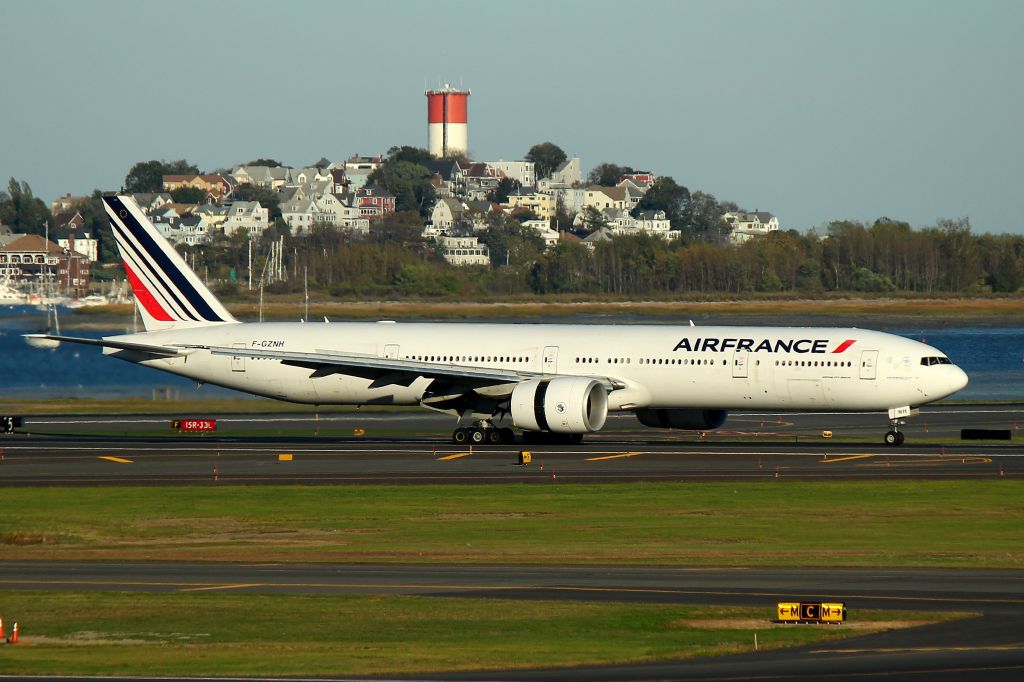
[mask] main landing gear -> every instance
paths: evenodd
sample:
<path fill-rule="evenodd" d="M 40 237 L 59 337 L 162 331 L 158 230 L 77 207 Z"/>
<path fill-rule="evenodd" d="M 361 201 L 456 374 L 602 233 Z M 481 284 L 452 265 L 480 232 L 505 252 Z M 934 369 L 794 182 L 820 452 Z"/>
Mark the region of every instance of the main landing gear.
<path fill-rule="evenodd" d="M 452 443 L 459 445 L 467 444 L 482 445 L 486 444 L 493 445 L 512 443 L 515 437 L 514 431 L 509 428 L 496 428 L 487 424 L 482 423 L 469 427 L 460 427 L 455 429 L 452 434 Z"/>

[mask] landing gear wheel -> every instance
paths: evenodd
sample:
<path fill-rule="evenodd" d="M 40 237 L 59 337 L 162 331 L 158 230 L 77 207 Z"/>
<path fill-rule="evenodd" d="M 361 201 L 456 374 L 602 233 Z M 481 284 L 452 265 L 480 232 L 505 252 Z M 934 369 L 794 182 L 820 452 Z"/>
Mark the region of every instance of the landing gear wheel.
<path fill-rule="evenodd" d="M 483 444 L 486 440 L 487 436 L 486 432 L 482 429 L 477 428 L 473 428 L 470 432 L 469 436 L 471 444 L 478 445 Z"/>
<path fill-rule="evenodd" d="M 905 438 L 905 434 L 902 432 L 897 432 L 897 441 L 896 445 L 901 447 L 904 443 Z"/>
<path fill-rule="evenodd" d="M 462 428 L 458 428 L 453 431 L 452 438 L 452 442 L 457 445 L 461 445 L 466 443 L 468 439 L 468 434 L 466 429 Z"/>
<path fill-rule="evenodd" d="M 495 445 L 501 444 L 504 441 L 503 436 L 501 431 L 497 429 L 491 429 L 486 432 L 486 439 L 488 444 Z"/>
<path fill-rule="evenodd" d="M 885 435 L 884 441 L 886 445 L 892 446 L 896 446 L 900 445 L 903 441 L 903 434 L 893 430 L 889 430 Z"/>

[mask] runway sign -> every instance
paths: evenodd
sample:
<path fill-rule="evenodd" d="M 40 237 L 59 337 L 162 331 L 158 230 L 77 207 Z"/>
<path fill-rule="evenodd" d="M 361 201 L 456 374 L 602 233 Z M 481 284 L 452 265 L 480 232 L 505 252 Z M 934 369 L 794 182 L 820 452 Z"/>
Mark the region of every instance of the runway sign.
<path fill-rule="evenodd" d="M 216 431 L 216 419 L 176 419 L 171 421 L 171 428 L 175 430 L 186 432 L 203 432 Z"/>
<path fill-rule="evenodd" d="M 22 417 L 16 416 L 2 416 L 0 419 L 0 432 L 7 433 L 13 433 L 16 428 L 22 428 Z"/>
<path fill-rule="evenodd" d="M 785 623 L 843 623 L 846 618 L 846 610 L 845 603 L 805 602 L 782 602 L 777 604 L 777 621 Z"/>

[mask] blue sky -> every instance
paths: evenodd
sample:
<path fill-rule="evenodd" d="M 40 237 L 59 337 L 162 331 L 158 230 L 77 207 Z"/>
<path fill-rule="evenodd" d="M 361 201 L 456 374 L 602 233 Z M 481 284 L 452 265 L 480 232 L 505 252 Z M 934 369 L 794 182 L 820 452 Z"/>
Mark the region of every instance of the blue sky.
<path fill-rule="evenodd" d="M 119 187 L 130 165 L 139 160 L 186 158 L 206 171 L 269 156 L 291 165 L 384 152 L 397 143 L 426 147 L 425 87 L 450 82 L 470 88 L 470 154 L 480 160 L 520 158 L 535 143 L 551 140 L 582 160 L 585 171 L 603 160 L 646 169 L 751 209 L 773 211 L 786 228 L 806 229 L 836 219 L 872 220 L 884 215 L 924 227 L 943 217 L 969 217 L 975 232 L 1024 232 L 1018 198 L 1024 176 L 1024 48 L 1018 32 L 1024 24 L 1024 3 L 1012 1 L 949 2 L 941 1 L 585 2 L 262 2 L 0 0 L 0 63 L 4 64 L 4 96 L 0 102 L 0 179 L 27 180 L 41 199 Z"/>

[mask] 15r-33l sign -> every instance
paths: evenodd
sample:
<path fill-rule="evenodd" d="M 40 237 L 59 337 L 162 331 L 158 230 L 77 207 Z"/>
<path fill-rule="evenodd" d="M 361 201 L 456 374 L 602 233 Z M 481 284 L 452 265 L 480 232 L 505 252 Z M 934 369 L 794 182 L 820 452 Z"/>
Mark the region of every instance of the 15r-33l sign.
<path fill-rule="evenodd" d="M 207 432 L 216 430 L 216 419 L 176 419 L 171 422 L 172 429 L 188 432 Z"/>

